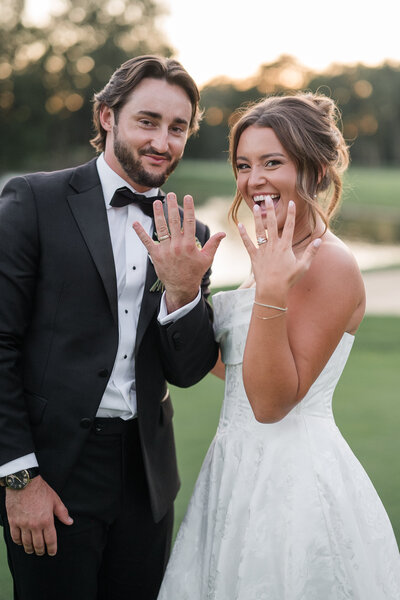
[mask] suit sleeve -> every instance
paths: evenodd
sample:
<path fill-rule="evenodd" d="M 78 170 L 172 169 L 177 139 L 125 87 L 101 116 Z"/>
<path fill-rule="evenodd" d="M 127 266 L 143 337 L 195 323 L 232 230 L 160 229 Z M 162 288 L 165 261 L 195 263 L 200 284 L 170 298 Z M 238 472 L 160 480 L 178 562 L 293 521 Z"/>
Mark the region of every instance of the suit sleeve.
<path fill-rule="evenodd" d="M 24 340 L 30 321 L 34 299 L 39 256 L 39 248 L 37 214 L 33 194 L 26 178 L 19 177 L 12 180 L 6 185 L 0 197 L 0 374 L 0 464 L 4 464 L 35 451 L 24 399 L 22 373 L 22 351 Z"/>
<path fill-rule="evenodd" d="M 212 309 L 208 301 L 209 293 L 211 268 L 204 275 L 201 285 L 201 299 L 189 313 L 169 325 L 159 326 L 162 346 L 162 357 L 166 378 L 171 384 L 181 387 L 188 387 L 195 384 L 207 374 L 215 365 L 218 355 L 218 345 L 214 338 Z M 207 226 L 198 224 L 197 235 L 202 245 L 209 239 L 210 233 Z"/>

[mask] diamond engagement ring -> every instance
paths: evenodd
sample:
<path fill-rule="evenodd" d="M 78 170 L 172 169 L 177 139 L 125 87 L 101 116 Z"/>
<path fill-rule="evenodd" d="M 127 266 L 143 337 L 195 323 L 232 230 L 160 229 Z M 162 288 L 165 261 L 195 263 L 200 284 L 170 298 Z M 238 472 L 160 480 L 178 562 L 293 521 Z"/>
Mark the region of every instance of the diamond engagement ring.
<path fill-rule="evenodd" d="M 164 241 L 171 238 L 170 234 L 166 234 L 166 235 L 159 237 L 158 240 L 160 242 Z"/>
<path fill-rule="evenodd" d="M 263 237 L 257 237 L 257 242 L 259 246 L 262 244 L 267 243 L 267 238 Z"/>

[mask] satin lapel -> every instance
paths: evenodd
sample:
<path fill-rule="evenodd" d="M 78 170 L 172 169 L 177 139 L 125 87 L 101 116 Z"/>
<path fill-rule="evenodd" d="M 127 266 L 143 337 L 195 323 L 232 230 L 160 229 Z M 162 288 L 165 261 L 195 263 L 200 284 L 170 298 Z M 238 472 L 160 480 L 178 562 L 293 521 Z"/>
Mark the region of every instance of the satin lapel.
<path fill-rule="evenodd" d="M 145 286 L 143 294 L 137 329 L 135 348 L 135 355 L 136 355 L 144 334 L 152 318 L 156 312 L 158 313 L 160 301 L 162 294 L 161 292 L 150 292 L 150 289 L 157 279 L 157 276 L 152 262 L 148 258 Z"/>
<path fill-rule="evenodd" d="M 117 289 L 115 267 L 107 217 L 101 185 L 100 184 L 82 192 L 68 196 L 68 201 L 78 226 L 90 252 L 97 269 L 102 279 L 114 320 L 118 324 Z"/>

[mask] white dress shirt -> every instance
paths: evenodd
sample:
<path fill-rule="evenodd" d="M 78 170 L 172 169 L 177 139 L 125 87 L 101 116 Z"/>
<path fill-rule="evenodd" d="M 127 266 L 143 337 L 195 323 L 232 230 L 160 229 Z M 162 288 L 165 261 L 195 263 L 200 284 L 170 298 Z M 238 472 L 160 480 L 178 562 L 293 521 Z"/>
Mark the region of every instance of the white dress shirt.
<path fill-rule="evenodd" d="M 145 284 L 148 253 L 131 225 L 137 220 L 151 237 L 153 233 L 153 220 L 148 216 L 135 204 L 130 204 L 124 207 L 111 207 L 110 202 L 116 189 L 126 186 L 134 192 L 137 191 L 110 168 L 102 153 L 97 160 L 97 168 L 102 187 L 110 232 L 116 272 L 118 299 L 119 342 L 114 367 L 99 406 L 96 417 L 119 417 L 125 420 L 134 418 L 137 413 L 134 351 L 137 327 Z M 175 321 L 189 312 L 200 301 L 201 295 L 200 289 L 197 297 L 190 303 L 168 315 L 164 297 L 165 293 L 162 297 L 158 320 L 162 325 Z M 0 466 L 0 477 L 23 469 L 39 466 L 35 454 L 32 453 Z M 146 196 L 158 195 L 159 190 L 154 188 L 145 192 Z"/>

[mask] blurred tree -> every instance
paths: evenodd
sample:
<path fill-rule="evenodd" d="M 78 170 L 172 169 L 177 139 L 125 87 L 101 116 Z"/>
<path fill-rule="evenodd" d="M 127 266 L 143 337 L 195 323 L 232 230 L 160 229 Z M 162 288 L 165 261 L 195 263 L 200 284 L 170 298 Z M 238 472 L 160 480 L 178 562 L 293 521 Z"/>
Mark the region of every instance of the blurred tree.
<path fill-rule="evenodd" d="M 185 155 L 193 157 L 227 159 L 229 121 L 236 108 L 258 100 L 266 95 L 286 92 L 291 93 L 299 90 L 318 91 L 335 99 L 342 114 L 343 128 L 344 134 L 351 146 L 352 161 L 356 164 L 381 165 L 399 165 L 400 157 L 400 64 L 387 62 L 378 67 L 370 67 L 360 64 L 353 66 L 335 65 L 323 74 L 317 74 L 299 64 L 293 57 L 284 55 L 272 63 L 261 65 L 255 77 L 241 81 L 230 81 L 226 79 L 215 79 L 202 89 L 202 103 L 204 110 L 204 118 L 199 137 L 190 141 Z"/>
<path fill-rule="evenodd" d="M 1 0 L 0 21 L 0 126 L 2 142 L 0 149 L 1 170 L 28 168 L 55 168 L 75 163 L 92 155 L 88 141 L 91 136 L 91 101 L 93 94 L 104 86 L 112 72 L 123 62 L 133 56 L 146 53 L 157 53 L 169 56 L 172 51 L 157 28 L 157 19 L 163 12 L 157 0 L 96 0 L 63 0 L 54 3 L 47 23 L 40 27 L 27 22 L 24 0 Z"/>
<path fill-rule="evenodd" d="M 400 64 L 386 62 L 380 67 L 368 67 L 362 64 L 351 66 L 337 65 L 332 67 L 330 71 L 323 75 L 316 75 L 307 83 L 310 89 L 320 91 L 332 97 L 338 104 L 342 113 L 343 129 L 344 135 L 351 145 L 351 154 L 353 163 L 369 165 L 399 165 L 400 161 L 400 79 Z"/>
<path fill-rule="evenodd" d="M 255 76 L 241 81 L 234 81 L 224 78 L 218 78 L 212 81 L 202 89 L 201 97 L 204 115 L 199 137 L 189 141 L 186 156 L 203 158 L 212 157 L 223 159 L 227 159 L 229 124 L 234 112 L 240 107 L 246 106 L 261 99 L 269 94 L 276 94 L 284 92 L 295 92 L 299 87 L 303 86 L 310 76 L 310 71 L 304 68 L 293 56 L 283 55 L 274 62 L 260 66 Z"/>

